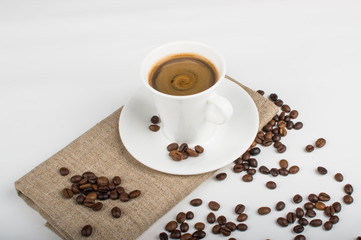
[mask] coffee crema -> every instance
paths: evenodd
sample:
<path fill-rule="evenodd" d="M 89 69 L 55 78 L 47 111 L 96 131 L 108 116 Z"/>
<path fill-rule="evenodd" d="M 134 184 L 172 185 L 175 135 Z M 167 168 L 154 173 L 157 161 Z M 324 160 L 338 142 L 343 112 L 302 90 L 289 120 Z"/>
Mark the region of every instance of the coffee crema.
<path fill-rule="evenodd" d="M 182 54 L 175 54 L 164 58 L 154 65 L 149 74 L 148 79 L 150 86 L 162 93 L 179 96 L 190 95 L 199 93 L 213 86 L 218 79 L 219 75 L 215 66 L 208 59 L 196 54 L 184 53 Z"/>

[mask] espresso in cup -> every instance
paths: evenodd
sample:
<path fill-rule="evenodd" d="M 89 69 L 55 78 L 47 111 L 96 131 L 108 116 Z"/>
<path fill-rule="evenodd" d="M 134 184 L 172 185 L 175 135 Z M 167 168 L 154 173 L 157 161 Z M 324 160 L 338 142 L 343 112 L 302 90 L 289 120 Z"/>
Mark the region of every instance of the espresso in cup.
<path fill-rule="evenodd" d="M 219 78 L 219 74 L 215 66 L 208 59 L 196 54 L 185 53 L 183 54 L 179 54 L 171 55 L 162 59 L 156 63 L 149 73 L 148 79 L 149 81 L 149 85 L 158 91 L 166 94 L 180 96 L 190 95 L 199 93 L 213 86 Z"/>

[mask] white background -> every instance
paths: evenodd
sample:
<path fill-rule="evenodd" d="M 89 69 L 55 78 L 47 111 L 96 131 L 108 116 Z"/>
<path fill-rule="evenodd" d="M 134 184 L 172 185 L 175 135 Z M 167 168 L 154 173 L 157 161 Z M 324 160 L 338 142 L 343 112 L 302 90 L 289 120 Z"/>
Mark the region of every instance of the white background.
<path fill-rule="evenodd" d="M 229 165 L 224 170 L 230 174 L 224 182 L 207 181 L 148 230 L 140 239 L 155 239 L 166 223 L 174 218 L 179 211 L 193 210 L 198 221 L 203 221 L 208 211 L 206 204 L 198 208 L 189 207 L 188 201 L 195 197 L 201 197 L 206 203 L 210 200 L 219 201 L 223 207 L 218 211 L 234 221 L 236 217 L 232 210 L 237 203 L 244 203 L 247 207 L 249 229 L 246 233 L 237 232 L 232 235 L 238 239 L 292 239 L 294 235 L 290 229 L 277 227 L 274 220 L 297 207 L 291 201 L 293 194 L 300 193 L 305 197 L 308 193 L 324 191 L 330 193 L 334 201 L 340 201 L 343 194 L 342 188 L 345 183 L 353 183 L 355 189 L 353 206 L 344 206 L 339 216 L 341 220 L 330 232 L 309 227 L 304 232 L 308 239 L 354 239 L 361 234 L 360 224 L 361 220 L 360 131 L 361 31 L 361 2 L 348 0 L 320 0 L 216 1 L 212 0 L 200 1 L 183 0 L 179 1 L 103 1 L 87 0 L 57 1 L 41 0 L 32 1 L 0 0 L 0 203 L 0 239 L 60 239 L 44 226 L 44 219 L 17 197 L 13 183 L 22 176 L 121 106 L 141 84 L 139 76 L 141 60 L 152 49 L 167 42 L 179 40 L 193 40 L 206 43 L 220 50 L 228 63 L 228 74 L 254 89 L 264 89 L 267 93 L 276 92 L 287 103 L 300 112 L 299 119 L 304 122 L 303 130 L 290 132 L 283 142 L 289 147 L 283 155 L 274 152 L 272 147 L 264 149 L 257 159 L 260 163 L 273 168 L 282 157 L 302 168 L 298 175 L 274 178 L 279 187 L 273 191 L 266 189 L 264 183 L 272 178 L 258 173 L 253 183 L 244 183 L 240 179 L 243 174 L 233 174 Z M 286 201 L 287 209 L 280 213 L 274 211 L 269 215 L 261 217 L 256 214 L 257 208 L 264 205 L 272 207 L 279 200 Z M 319 137 L 327 138 L 327 143 L 325 147 L 310 154 L 303 151 L 304 146 L 315 141 Z M 330 173 L 325 176 L 316 175 L 315 168 L 320 165 L 327 167 Z M 334 181 L 332 176 L 338 171 L 344 174 L 345 182 L 341 184 Z"/>

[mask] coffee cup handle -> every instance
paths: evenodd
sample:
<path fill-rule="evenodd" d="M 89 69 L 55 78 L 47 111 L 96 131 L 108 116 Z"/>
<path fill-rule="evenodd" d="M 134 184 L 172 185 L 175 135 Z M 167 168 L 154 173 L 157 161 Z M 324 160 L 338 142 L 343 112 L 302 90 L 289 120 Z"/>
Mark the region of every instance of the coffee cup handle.
<path fill-rule="evenodd" d="M 207 102 L 206 116 L 206 120 L 213 123 L 218 125 L 223 124 L 230 120 L 233 114 L 233 109 L 232 105 L 229 100 L 222 96 L 216 94 L 212 94 L 209 98 Z"/>

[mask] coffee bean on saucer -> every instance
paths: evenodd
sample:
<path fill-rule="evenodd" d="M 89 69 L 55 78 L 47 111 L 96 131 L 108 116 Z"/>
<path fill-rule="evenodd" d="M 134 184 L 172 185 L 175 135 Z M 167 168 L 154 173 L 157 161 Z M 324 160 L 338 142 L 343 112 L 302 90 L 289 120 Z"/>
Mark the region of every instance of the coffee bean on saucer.
<path fill-rule="evenodd" d="M 184 158 L 182 153 L 180 151 L 176 150 L 171 150 L 173 151 L 169 152 L 169 156 L 175 161 L 180 161 L 184 159 L 182 158 Z"/>
<path fill-rule="evenodd" d="M 253 179 L 252 175 L 248 174 L 245 174 L 242 178 L 243 181 L 246 182 L 251 182 Z"/>
<path fill-rule="evenodd" d="M 320 138 L 318 139 L 317 139 L 315 144 L 317 148 L 322 148 L 324 145 L 325 147 L 326 141 L 324 138 Z"/>
<path fill-rule="evenodd" d="M 169 231 L 167 232 L 171 232 L 173 231 L 178 227 L 178 223 L 175 221 L 171 221 L 167 223 L 165 227 L 165 230 Z"/>
<path fill-rule="evenodd" d="M 341 182 L 343 181 L 343 175 L 340 173 L 336 173 L 334 177 L 336 181 Z"/>
<path fill-rule="evenodd" d="M 306 152 L 310 152 L 314 151 L 314 146 L 309 144 L 309 146 L 308 144 L 305 148 Z"/>
<path fill-rule="evenodd" d="M 261 152 L 260 148 L 256 147 L 255 147 L 253 148 L 249 151 L 249 152 L 251 156 L 255 156 L 259 154 Z"/>
<path fill-rule="evenodd" d="M 337 213 L 341 211 L 341 207 L 342 208 L 340 203 L 338 202 L 334 202 L 332 205 L 335 211 L 335 213 Z"/>
<path fill-rule="evenodd" d="M 111 209 L 111 213 L 114 218 L 119 218 L 121 215 L 121 209 L 118 207 L 114 207 Z"/>
<path fill-rule="evenodd" d="M 278 98 L 278 95 L 275 93 L 271 93 L 269 97 L 271 101 L 275 102 Z"/>
<path fill-rule="evenodd" d="M 281 227 L 285 227 L 289 225 L 289 223 L 286 218 L 280 217 L 277 219 L 278 226 L 279 224 Z"/>
<path fill-rule="evenodd" d="M 292 212 L 289 212 L 286 216 L 287 221 L 290 223 L 294 223 L 296 220 L 296 214 Z"/>
<path fill-rule="evenodd" d="M 302 202 L 303 199 L 302 196 L 301 196 L 298 194 L 297 194 L 293 197 L 293 201 L 296 203 L 298 203 Z"/>
<path fill-rule="evenodd" d="M 277 149 L 277 148 L 281 146 L 283 144 L 279 141 L 277 142 L 275 142 L 273 146 Z"/>
<path fill-rule="evenodd" d="M 195 146 L 195 151 L 198 153 L 203 153 L 204 152 L 204 148 L 202 146 L 198 145 Z"/>
<path fill-rule="evenodd" d="M 207 222 L 212 224 L 216 221 L 216 217 L 214 213 L 210 212 L 207 216 Z"/>
<path fill-rule="evenodd" d="M 65 198 L 69 198 L 68 199 L 73 197 L 73 193 L 72 190 L 68 188 L 64 188 L 63 191 L 63 195 Z"/>
<path fill-rule="evenodd" d="M 268 181 L 266 184 L 266 187 L 272 190 L 276 188 L 277 187 L 276 183 L 272 181 Z"/>
<path fill-rule="evenodd" d="M 328 221 L 323 224 L 325 225 L 323 225 L 325 230 L 327 231 L 331 230 L 333 226 L 332 222 Z"/>
<path fill-rule="evenodd" d="M 86 225 L 82 228 L 81 233 L 81 235 L 85 237 L 89 237 L 92 233 L 93 229 L 91 225 Z"/>
<path fill-rule="evenodd" d="M 159 239 L 162 240 L 168 240 L 169 239 L 167 234 L 164 232 L 163 232 L 159 234 Z"/>
<path fill-rule="evenodd" d="M 194 199 L 190 201 L 190 203 L 191 205 L 196 207 L 201 205 L 202 204 L 202 200 L 198 198 L 196 199 Z"/>
<path fill-rule="evenodd" d="M 152 116 L 151 118 L 151 122 L 154 124 L 159 124 L 160 122 L 160 118 L 159 117 L 155 115 L 156 116 Z"/>
<path fill-rule="evenodd" d="M 348 195 L 345 195 L 343 198 L 344 203 L 347 204 L 352 204 L 353 202 L 353 200 L 352 196 Z"/>
<path fill-rule="evenodd" d="M 299 167 L 295 165 L 289 168 L 289 173 L 291 174 L 295 174 L 299 172 Z"/>
<path fill-rule="evenodd" d="M 318 196 L 319 201 L 321 201 L 325 202 L 330 200 L 330 197 L 327 193 L 321 192 Z"/>
<path fill-rule="evenodd" d="M 268 207 L 260 207 L 257 212 L 258 212 L 259 215 L 266 215 L 270 213 L 271 211 L 272 210 Z"/>
<path fill-rule="evenodd" d="M 154 132 L 155 132 L 159 131 L 160 127 L 161 126 L 156 125 L 152 124 L 154 125 L 149 125 L 149 129 Z"/>
<path fill-rule="evenodd" d="M 322 220 L 320 219 L 314 219 L 310 221 L 309 225 L 313 227 L 318 227 L 322 225 Z"/>
<path fill-rule="evenodd" d="M 171 232 L 171 238 L 178 239 L 181 237 L 181 233 L 180 230 L 177 229 Z"/>
<path fill-rule="evenodd" d="M 289 173 L 290 172 L 286 169 L 282 168 L 279 169 L 279 174 L 282 176 L 287 176 Z"/>
<path fill-rule="evenodd" d="M 210 201 L 208 205 L 209 208 L 214 211 L 218 211 L 218 210 L 220 207 L 219 203 L 218 203 L 214 201 Z"/>
<path fill-rule="evenodd" d="M 186 143 L 182 143 L 179 148 L 179 151 L 182 152 L 186 152 L 187 148 L 188 148 L 188 144 Z"/>
<path fill-rule="evenodd" d="M 243 222 L 247 220 L 248 219 L 248 215 L 244 213 L 240 214 L 237 218 L 238 223 L 239 222 Z"/>
<path fill-rule="evenodd" d="M 276 205 L 276 210 L 278 211 L 282 211 L 285 207 L 286 206 L 284 202 L 283 201 L 279 201 Z"/>
<path fill-rule="evenodd" d="M 189 220 L 193 219 L 194 217 L 194 213 L 192 211 L 188 211 L 186 214 L 186 219 Z"/>
<path fill-rule="evenodd" d="M 265 93 L 263 90 L 257 90 L 257 94 L 258 93 L 263 96 Z"/>
<path fill-rule="evenodd" d="M 315 203 L 319 201 L 318 196 L 314 194 L 309 194 L 308 199 L 310 202 Z"/>
<path fill-rule="evenodd" d="M 344 186 L 344 190 L 346 194 L 351 195 L 353 192 L 353 188 L 351 184 L 347 184 Z"/>
<path fill-rule="evenodd" d="M 183 212 L 179 212 L 176 217 L 176 221 L 179 223 L 183 223 L 186 219 L 186 214 Z"/>
<path fill-rule="evenodd" d="M 59 170 L 60 175 L 65 176 L 67 176 L 69 173 L 69 169 L 65 167 L 61 167 Z"/>
<path fill-rule="evenodd" d="M 237 225 L 237 230 L 241 231 L 245 231 L 249 228 L 248 227 L 246 224 L 242 223 L 241 223 Z"/>
<path fill-rule="evenodd" d="M 227 174 L 225 173 L 220 173 L 216 175 L 216 179 L 220 181 L 225 179 L 227 176 Z"/>
<path fill-rule="evenodd" d="M 303 235 L 299 235 L 295 236 L 294 240 L 306 240 L 306 237 Z"/>
<path fill-rule="evenodd" d="M 296 130 L 298 130 L 302 128 L 303 127 L 303 123 L 301 122 L 297 122 L 295 123 L 293 128 Z"/>
<path fill-rule="evenodd" d="M 186 151 L 187 154 L 192 157 L 197 157 L 199 155 L 198 152 L 195 151 L 189 148 L 187 148 Z"/>
<path fill-rule="evenodd" d="M 171 151 L 179 149 L 178 148 L 178 144 L 176 143 L 172 143 L 167 146 L 167 150 L 170 152 Z"/>

